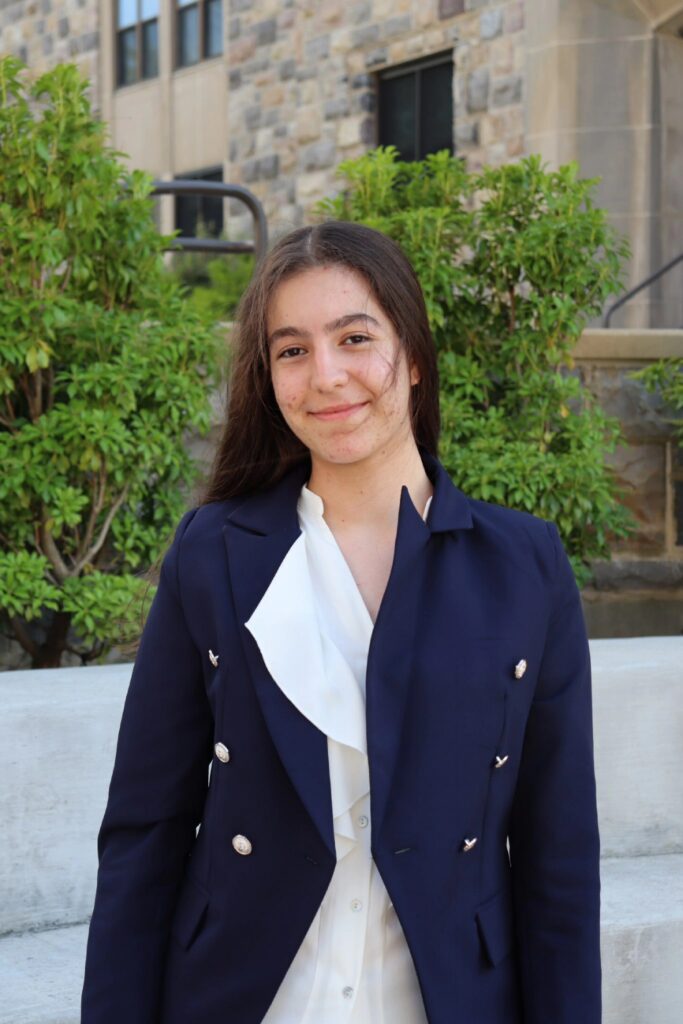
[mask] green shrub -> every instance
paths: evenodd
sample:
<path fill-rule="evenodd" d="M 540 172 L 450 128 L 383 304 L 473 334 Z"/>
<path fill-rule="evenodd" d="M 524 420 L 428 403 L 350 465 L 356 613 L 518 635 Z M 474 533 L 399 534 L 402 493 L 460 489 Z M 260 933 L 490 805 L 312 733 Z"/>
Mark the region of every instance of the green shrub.
<path fill-rule="evenodd" d="M 605 416 L 575 373 L 571 352 L 589 318 L 599 313 L 607 296 L 620 290 L 621 263 L 630 250 L 608 225 L 605 213 L 592 204 L 596 179 L 580 179 L 574 162 L 549 173 L 536 155 L 502 167 L 472 172 L 446 150 L 418 162 L 400 162 L 392 146 L 379 148 L 340 165 L 345 190 L 317 204 L 316 214 L 363 222 L 392 236 L 401 246 L 418 272 L 439 353 L 442 425 L 440 457 L 456 483 L 472 496 L 538 514 L 557 523 L 580 584 L 589 578 L 588 560 L 609 557 L 609 537 L 624 536 L 633 528 L 632 518 L 620 501 L 614 477 L 604 458 L 621 440 L 617 421 Z"/>
<path fill-rule="evenodd" d="M 210 424 L 209 393 L 220 367 L 219 340 L 188 308 L 177 285 L 164 269 L 162 253 L 168 239 L 159 236 L 152 220 L 151 179 L 139 171 L 127 172 L 117 153 L 104 144 L 104 128 L 93 116 L 75 65 L 61 65 L 31 84 L 20 61 L 10 57 L 0 60 L 0 526 L 0 617 L 7 632 L 24 646 L 36 667 L 58 665 L 67 648 L 88 661 L 138 633 L 146 583 L 139 574 L 160 555 L 180 514 L 196 469 L 186 451 L 187 430 L 205 432 Z"/>
<path fill-rule="evenodd" d="M 211 324 L 232 320 L 238 303 L 252 275 L 255 261 L 252 253 L 231 253 L 217 256 L 206 253 L 190 253 L 174 254 L 172 272 L 179 284 L 185 287 L 188 305 L 204 322 Z M 198 230 L 197 237 L 202 237 Z"/>

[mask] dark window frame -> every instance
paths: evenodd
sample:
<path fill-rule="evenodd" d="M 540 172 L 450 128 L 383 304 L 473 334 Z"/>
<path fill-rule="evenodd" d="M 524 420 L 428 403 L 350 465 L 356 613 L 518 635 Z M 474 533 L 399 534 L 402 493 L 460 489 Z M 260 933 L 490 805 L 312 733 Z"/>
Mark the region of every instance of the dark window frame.
<path fill-rule="evenodd" d="M 415 104 L 415 122 L 413 144 L 416 155 L 414 159 L 422 159 L 421 136 L 423 132 L 423 122 L 420 116 L 422 84 L 422 73 L 435 67 L 447 65 L 451 67 L 451 84 L 455 68 L 453 50 L 449 49 L 421 58 L 417 58 L 376 71 L 377 122 L 376 127 L 377 145 L 386 145 L 393 140 L 383 140 L 383 106 L 382 87 L 383 83 L 399 77 L 414 76 L 415 86 L 414 100 Z M 451 152 L 455 153 L 455 138 L 451 118 L 451 137 L 450 146 Z"/>
<path fill-rule="evenodd" d="M 222 199 L 217 200 L 212 197 L 202 196 L 191 197 L 187 196 L 176 196 L 174 206 L 174 225 L 175 229 L 180 228 L 178 211 L 183 202 L 195 200 L 199 207 L 197 218 L 201 216 L 201 208 L 202 202 L 220 202 L 221 206 L 220 227 L 218 234 L 208 237 L 220 237 L 225 228 L 225 213 Z M 223 175 L 224 171 L 223 165 L 214 165 L 190 172 L 174 175 L 174 179 L 188 179 L 200 181 L 224 181 Z M 194 229 L 189 235 L 185 231 L 180 233 L 185 237 L 196 237 L 196 222 Z"/>
<path fill-rule="evenodd" d="M 180 5 L 179 0 L 173 0 L 174 13 L 173 32 L 173 61 L 175 70 L 193 67 L 205 60 L 210 60 L 223 55 L 223 0 L 192 0 L 188 3 Z M 198 49 L 198 56 L 196 61 L 181 63 L 182 50 L 181 31 L 180 25 L 183 13 L 193 9 L 197 9 Z M 216 53 L 207 54 L 207 12 L 211 3 L 217 3 L 221 11 L 221 23 L 220 48 Z"/>
<path fill-rule="evenodd" d="M 143 0 L 136 0 L 136 21 L 131 25 L 120 28 L 118 23 L 119 15 L 119 0 L 112 5 L 114 25 L 115 47 L 115 88 L 118 89 L 137 84 L 143 81 L 149 81 L 159 76 L 159 28 L 160 12 L 151 18 L 141 19 Z M 121 40 L 123 35 L 129 35 L 132 30 L 135 34 L 136 50 L 136 69 L 135 78 L 130 81 L 125 81 L 122 74 L 122 49 Z M 144 74 L 145 54 L 143 43 L 146 27 L 156 23 L 157 31 L 157 62 L 156 69 L 153 74 Z"/>

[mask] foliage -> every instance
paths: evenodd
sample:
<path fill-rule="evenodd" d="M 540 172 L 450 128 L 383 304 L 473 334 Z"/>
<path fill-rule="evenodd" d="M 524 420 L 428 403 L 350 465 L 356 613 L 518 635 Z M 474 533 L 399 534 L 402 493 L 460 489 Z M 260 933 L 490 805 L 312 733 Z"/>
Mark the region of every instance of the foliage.
<path fill-rule="evenodd" d="M 575 162 L 550 173 L 535 155 L 509 165 L 472 172 L 446 150 L 412 163 L 398 160 L 396 147 L 380 147 L 338 167 L 347 184 L 342 192 L 317 204 L 317 215 L 363 222 L 388 234 L 399 243 L 418 273 L 439 354 L 442 425 L 440 457 L 458 485 L 472 496 L 531 512 L 556 521 L 580 583 L 588 581 L 588 560 L 609 556 L 609 536 L 624 536 L 633 527 L 630 515 L 619 502 L 615 480 L 604 458 L 621 439 L 617 422 L 605 416 L 575 373 L 571 352 L 589 318 L 599 313 L 607 297 L 620 289 L 621 264 L 630 249 L 608 225 L 605 212 L 594 206 L 592 194 L 598 179 L 580 179 Z"/>
<path fill-rule="evenodd" d="M 214 256 L 205 253 L 173 254 L 173 272 L 179 284 L 188 289 L 187 296 L 188 306 L 205 322 L 210 324 L 232 320 L 238 303 L 252 275 L 255 261 L 252 253 L 239 253 Z M 197 237 L 201 237 L 198 230 Z"/>
<path fill-rule="evenodd" d="M 210 424 L 209 392 L 220 362 L 218 337 L 189 310 L 177 283 L 165 271 L 162 253 L 170 239 L 159 236 L 152 219 L 151 178 L 137 170 L 128 173 L 117 152 L 104 145 L 104 128 L 93 116 L 76 66 L 63 64 L 31 83 L 20 60 L 9 57 L 0 60 L 0 425 L 0 618 L 31 656 L 35 667 L 58 665 L 66 648 L 89 660 L 139 633 L 142 599 L 149 587 L 140 574 L 160 555 L 184 506 L 183 495 L 196 472 L 184 445 L 187 430 L 205 432 Z"/>
<path fill-rule="evenodd" d="M 658 392 L 668 407 L 674 412 L 674 416 L 668 418 L 673 428 L 673 434 L 677 438 L 679 445 L 683 446 L 683 358 L 670 358 L 660 360 L 630 374 L 632 378 L 641 381 L 649 392 Z"/>

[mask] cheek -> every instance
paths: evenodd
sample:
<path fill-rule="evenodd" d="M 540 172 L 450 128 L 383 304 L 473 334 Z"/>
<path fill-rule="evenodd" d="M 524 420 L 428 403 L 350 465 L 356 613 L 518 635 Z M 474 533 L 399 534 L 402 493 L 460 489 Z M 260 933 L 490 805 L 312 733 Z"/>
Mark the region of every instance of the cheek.
<path fill-rule="evenodd" d="M 278 381 L 275 376 L 273 379 L 273 388 L 277 404 L 283 412 L 289 410 L 294 411 L 301 402 L 303 393 L 301 388 L 293 381 Z"/>

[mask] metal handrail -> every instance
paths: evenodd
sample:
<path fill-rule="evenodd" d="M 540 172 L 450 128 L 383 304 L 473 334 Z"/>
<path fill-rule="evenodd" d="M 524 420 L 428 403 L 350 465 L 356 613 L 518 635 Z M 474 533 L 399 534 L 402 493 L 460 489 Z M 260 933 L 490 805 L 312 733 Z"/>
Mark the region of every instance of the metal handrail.
<path fill-rule="evenodd" d="M 603 323 L 603 327 L 609 328 L 611 316 L 620 308 L 633 297 L 641 291 L 648 287 L 679 263 L 683 261 L 683 252 L 681 252 L 661 268 L 627 292 L 608 309 L 604 316 Z"/>
<path fill-rule="evenodd" d="M 251 212 L 254 228 L 254 242 L 232 242 L 227 240 L 211 238 L 203 239 L 193 237 L 177 236 L 166 249 L 177 249 L 185 251 L 201 251 L 221 253 L 255 253 L 257 264 L 265 254 L 268 240 L 267 223 L 262 204 L 252 192 L 240 185 L 218 182 L 210 182 L 199 179 L 176 179 L 172 181 L 154 181 L 151 195 L 190 195 L 235 198 L 243 202 Z"/>

